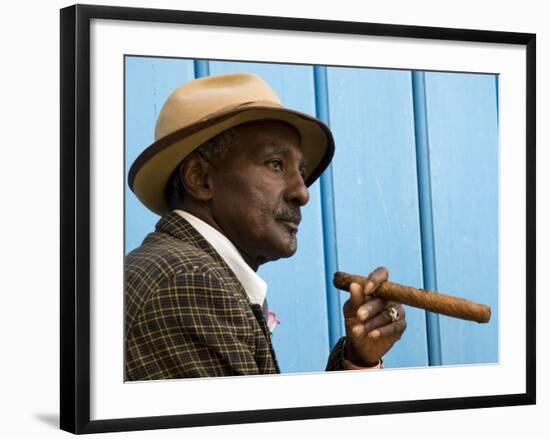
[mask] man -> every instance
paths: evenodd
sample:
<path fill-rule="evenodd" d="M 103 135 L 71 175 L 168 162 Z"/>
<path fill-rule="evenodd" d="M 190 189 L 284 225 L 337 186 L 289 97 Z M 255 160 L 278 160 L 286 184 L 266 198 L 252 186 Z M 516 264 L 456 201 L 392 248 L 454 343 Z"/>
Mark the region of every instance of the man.
<path fill-rule="evenodd" d="M 265 297 L 267 286 L 255 272 L 261 264 L 294 255 L 297 248 L 297 234 L 301 217 L 300 208 L 309 201 L 308 188 L 330 163 L 334 149 L 333 137 L 327 126 L 315 118 L 283 107 L 276 95 L 260 77 L 246 73 L 207 77 L 189 82 L 175 91 L 166 102 L 157 121 L 155 136 L 157 140 L 136 159 L 129 172 L 129 185 L 145 206 L 162 216 L 154 231 L 126 259 L 126 380 L 137 380 L 280 373 L 266 321 Z M 380 267 L 369 276 L 370 280 L 364 288 L 355 283 L 350 286 L 351 297 L 344 306 L 346 333 L 335 346 L 328 360 L 327 370 L 380 368 L 382 357 L 401 336 L 406 327 L 402 305 L 375 298 L 364 301 L 389 274 Z"/>

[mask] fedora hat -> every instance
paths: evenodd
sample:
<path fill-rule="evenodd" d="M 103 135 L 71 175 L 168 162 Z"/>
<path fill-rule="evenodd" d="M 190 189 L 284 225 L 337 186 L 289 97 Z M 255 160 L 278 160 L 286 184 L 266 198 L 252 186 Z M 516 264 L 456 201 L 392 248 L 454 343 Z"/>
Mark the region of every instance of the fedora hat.
<path fill-rule="evenodd" d="M 129 186 L 141 202 L 152 211 L 160 215 L 170 210 L 165 194 L 166 185 L 172 173 L 185 157 L 204 143 L 220 133 L 238 125 L 252 121 L 271 120 L 286 122 L 296 128 L 301 138 L 301 148 L 308 167 L 305 177 L 306 186 L 311 185 L 321 174 L 331 161 L 334 151 L 334 141 L 330 129 L 320 120 L 306 114 L 284 107 L 275 93 L 259 76 L 249 73 L 235 73 L 205 77 L 190 81 L 177 89 L 170 95 L 160 112 L 155 129 L 155 142 L 144 150 L 136 159 L 129 170 L 128 179 Z"/>

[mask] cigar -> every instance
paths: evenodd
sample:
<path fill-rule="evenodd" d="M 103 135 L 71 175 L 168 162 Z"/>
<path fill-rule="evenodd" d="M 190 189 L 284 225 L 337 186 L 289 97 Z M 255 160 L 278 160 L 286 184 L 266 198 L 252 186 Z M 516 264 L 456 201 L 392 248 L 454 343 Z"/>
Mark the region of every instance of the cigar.
<path fill-rule="evenodd" d="M 466 320 L 475 321 L 479 323 L 486 323 L 490 320 L 491 310 L 489 306 L 473 302 L 462 298 L 427 290 L 402 285 L 388 281 L 383 281 L 375 291 L 372 296 L 381 298 L 423 309 L 432 312 Z M 368 281 L 367 277 L 340 272 L 334 273 L 334 286 L 339 289 L 349 291 L 349 285 L 353 282 L 360 284 L 364 287 Z"/>

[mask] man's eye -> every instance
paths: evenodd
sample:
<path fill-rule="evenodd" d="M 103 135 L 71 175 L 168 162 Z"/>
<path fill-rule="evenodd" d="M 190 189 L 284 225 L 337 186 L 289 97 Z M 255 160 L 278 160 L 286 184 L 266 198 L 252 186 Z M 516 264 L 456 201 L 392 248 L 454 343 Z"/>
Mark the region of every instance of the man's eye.
<path fill-rule="evenodd" d="M 278 171 L 282 171 L 283 167 L 283 164 L 281 160 L 275 159 L 276 160 L 271 160 L 268 162 L 268 166 L 274 170 Z"/>

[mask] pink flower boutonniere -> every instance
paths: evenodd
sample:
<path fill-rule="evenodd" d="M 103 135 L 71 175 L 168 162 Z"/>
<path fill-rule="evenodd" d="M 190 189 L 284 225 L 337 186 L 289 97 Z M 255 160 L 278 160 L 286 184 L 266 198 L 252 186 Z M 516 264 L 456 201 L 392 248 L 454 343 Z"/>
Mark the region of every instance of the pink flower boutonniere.
<path fill-rule="evenodd" d="M 276 315 L 273 311 L 269 310 L 268 313 L 267 325 L 270 332 L 271 333 L 273 333 L 275 329 L 280 323 L 280 321 L 276 319 Z"/>

